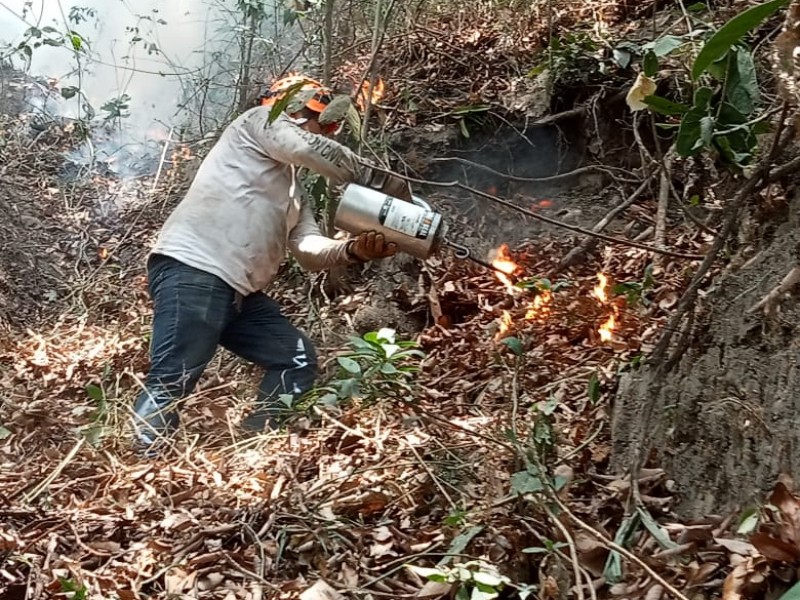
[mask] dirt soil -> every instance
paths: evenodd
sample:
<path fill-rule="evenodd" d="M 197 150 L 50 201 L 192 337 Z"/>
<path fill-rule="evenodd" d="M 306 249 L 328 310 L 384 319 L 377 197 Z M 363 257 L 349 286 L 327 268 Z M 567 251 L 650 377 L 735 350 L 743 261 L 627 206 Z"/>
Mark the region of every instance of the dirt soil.
<path fill-rule="evenodd" d="M 800 468 L 800 443 L 795 416 L 798 407 L 800 380 L 800 344 L 797 339 L 800 308 L 796 295 L 784 300 L 775 319 L 744 312 L 777 285 L 795 264 L 794 248 L 800 239 L 797 197 L 790 204 L 791 212 L 770 243 L 750 260 L 739 260 L 715 281 L 701 307 L 695 339 L 656 397 L 652 398 L 652 373 L 646 369 L 628 374 L 622 379 L 613 412 L 614 465 L 619 472 L 628 468 L 636 439 L 651 439 L 652 458 L 674 478 L 680 491 L 678 510 L 691 518 L 713 513 L 724 514 L 730 509 L 757 504 L 764 491 L 772 487 L 781 473 L 797 473 Z M 639 423 L 644 405 L 653 401 L 652 423 Z M 657 428 L 654 424 L 663 419 L 664 426 Z"/>

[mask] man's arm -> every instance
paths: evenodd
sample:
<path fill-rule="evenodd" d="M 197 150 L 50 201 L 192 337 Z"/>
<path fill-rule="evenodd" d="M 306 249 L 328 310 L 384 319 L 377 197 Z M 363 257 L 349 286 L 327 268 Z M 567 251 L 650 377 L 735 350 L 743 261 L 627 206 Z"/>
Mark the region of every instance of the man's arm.
<path fill-rule="evenodd" d="M 312 210 L 308 202 L 303 201 L 297 225 L 290 232 L 288 242 L 289 249 L 302 268 L 311 271 L 323 270 L 339 265 L 344 265 L 356 262 L 355 258 L 350 256 L 347 251 L 348 242 L 334 240 L 322 234 L 317 224 Z"/>
<path fill-rule="evenodd" d="M 365 167 L 361 165 L 356 154 L 344 145 L 320 135 L 309 133 L 282 114 L 270 125 L 264 112 L 263 124 L 257 120 L 253 122 L 255 136 L 263 151 L 277 162 L 305 167 L 328 178 L 335 185 L 360 181 L 366 176 Z"/>
<path fill-rule="evenodd" d="M 255 136 L 262 149 L 273 159 L 282 163 L 305 167 L 328 178 L 334 186 L 346 183 L 356 183 L 378 189 L 388 194 L 407 200 L 411 199 L 407 184 L 397 177 L 375 170 L 362 158 L 345 146 L 324 136 L 307 132 L 282 114 L 271 125 L 264 115 L 263 125 L 254 120 Z"/>
<path fill-rule="evenodd" d="M 328 269 L 336 266 L 385 258 L 394 255 L 397 250 L 395 243 L 387 242 L 382 234 L 373 231 L 360 234 L 357 238 L 346 241 L 337 241 L 323 235 L 318 227 L 311 206 L 304 201 L 301 210 L 299 221 L 289 234 L 288 246 L 302 268 L 312 271 Z"/>

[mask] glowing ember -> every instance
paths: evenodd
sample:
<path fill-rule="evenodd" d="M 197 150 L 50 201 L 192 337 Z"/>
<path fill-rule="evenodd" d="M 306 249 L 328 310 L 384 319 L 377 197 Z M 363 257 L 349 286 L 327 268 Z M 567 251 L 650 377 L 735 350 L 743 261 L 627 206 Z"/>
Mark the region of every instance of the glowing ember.
<path fill-rule="evenodd" d="M 545 317 L 550 314 L 551 311 L 550 304 L 552 300 L 552 293 L 548 290 L 544 290 L 535 297 L 533 301 L 529 305 L 525 317 L 526 320 L 534 320 Z"/>
<path fill-rule="evenodd" d="M 498 248 L 496 256 L 491 263 L 495 270 L 496 277 L 505 285 L 508 292 L 512 294 L 518 294 L 521 290 L 515 286 L 513 281 L 509 276 L 518 271 L 520 267 L 513 260 L 509 252 L 508 244 L 503 244 Z"/>
<path fill-rule="evenodd" d="M 356 98 L 356 103 L 358 107 L 362 112 L 366 109 L 367 99 L 369 97 L 370 81 L 365 79 Z M 370 103 L 374 105 L 378 103 L 384 95 L 385 87 L 384 81 L 379 77 L 376 81 L 372 89 L 371 98 Z"/>
<path fill-rule="evenodd" d="M 612 314 L 603 325 L 601 325 L 598 331 L 601 341 L 606 342 L 611 341 L 613 337 L 613 331 L 616 326 L 616 321 L 615 316 L 616 315 Z"/>
<path fill-rule="evenodd" d="M 508 332 L 512 324 L 512 317 L 508 311 L 504 310 L 500 321 L 499 328 L 497 334 L 498 337 Z"/>
<path fill-rule="evenodd" d="M 608 301 L 607 292 L 606 292 L 608 280 L 606 275 L 602 273 L 598 273 L 597 278 L 598 276 L 599 284 L 592 290 L 592 295 L 600 301 L 601 303 L 606 304 Z"/>

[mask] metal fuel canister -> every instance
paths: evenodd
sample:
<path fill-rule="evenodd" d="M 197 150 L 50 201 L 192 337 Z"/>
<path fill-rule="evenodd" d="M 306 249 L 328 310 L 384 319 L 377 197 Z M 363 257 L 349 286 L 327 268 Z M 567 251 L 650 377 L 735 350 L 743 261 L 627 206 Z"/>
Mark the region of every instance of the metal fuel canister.
<path fill-rule="evenodd" d="M 366 231 L 376 231 L 382 233 L 389 242 L 394 242 L 397 246 L 398 250 L 424 260 L 438 252 L 444 242 L 446 226 L 441 215 L 435 211 L 421 198 L 413 196 L 411 202 L 388 195 L 380 191 L 354 184 L 348 184 L 342 195 L 334 219 L 334 226 L 340 229 L 356 235 Z"/>

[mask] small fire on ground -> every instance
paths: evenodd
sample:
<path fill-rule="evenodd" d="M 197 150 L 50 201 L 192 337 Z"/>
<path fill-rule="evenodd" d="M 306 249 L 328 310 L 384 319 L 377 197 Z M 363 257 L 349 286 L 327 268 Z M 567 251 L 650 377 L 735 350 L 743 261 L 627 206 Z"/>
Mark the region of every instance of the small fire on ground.
<path fill-rule="evenodd" d="M 495 275 L 499 281 L 503 283 L 508 293 L 512 295 L 519 295 L 524 291 L 515 285 L 512 276 L 522 272 L 522 268 L 513 260 L 507 244 L 501 244 L 492 263 Z M 524 320 L 533 321 L 545 318 L 551 313 L 552 292 L 548 290 L 539 290 L 537 294 L 527 305 Z M 502 336 L 509 330 L 513 323 L 513 319 L 508 311 L 503 311 L 499 325 L 498 336 Z"/>
<path fill-rule="evenodd" d="M 597 330 L 601 342 L 611 342 L 614 336 L 614 332 L 618 325 L 618 306 L 610 302 L 608 291 L 608 276 L 601 272 L 597 274 L 598 283 L 593 289 L 591 294 L 602 306 L 610 308 L 611 312 L 605 321 L 601 324 Z M 503 244 L 497 249 L 495 258 L 491 263 L 495 270 L 495 276 L 505 287 L 508 293 L 515 296 L 523 293 L 522 289 L 516 286 L 512 277 L 520 274 L 523 270 L 521 266 L 515 262 L 511 255 L 507 244 Z M 543 320 L 551 314 L 553 297 L 551 289 L 540 290 L 537 294 L 527 305 L 524 319 L 528 321 Z M 509 311 L 503 310 L 500 320 L 497 335 L 498 339 L 508 332 L 514 323 L 513 319 Z"/>
<path fill-rule="evenodd" d="M 617 319 L 618 306 L 611 304 L 612 312 L 604 323 L 598 328 L 598 334 L 602 342 L 612 342 L 614 329 L 617 327 L 616 317 Z M 602 273 L 597 273 L 598 283 L 593 289 L 592 294 L 602 305 L 609 305 L 609 301 L 607 289 L 608 285 L 608 277 Z"/>
<path fill-rule="evenodd" d="M 364 80 L 358 93 L 356 99 L 356 103 L 358 107 L 362 112 L 366 110 L 367 98 L 370 98 L 370 104 L 377 104 L 383 96 L 385 91 L 385 84 L 382 78 L 378 77 L 370 93 L 370 82 L 368 79 Z"/>

